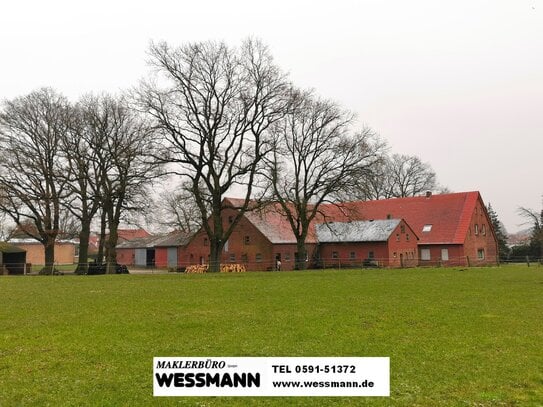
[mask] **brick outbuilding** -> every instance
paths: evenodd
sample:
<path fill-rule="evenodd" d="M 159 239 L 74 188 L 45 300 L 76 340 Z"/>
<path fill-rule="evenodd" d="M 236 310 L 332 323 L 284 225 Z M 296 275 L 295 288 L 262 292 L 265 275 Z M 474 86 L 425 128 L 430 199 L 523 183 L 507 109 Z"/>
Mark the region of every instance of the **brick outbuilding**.
<path fill-rule="evenodd" d="M 155 241 L 155 263 L 156 267 L 164 268 L 166 267 L 175 268 L 180 266 L 182 262 L 182 257 L 184 249 L 191 239 L 192 234 L 180 231 L 174 231 Z"/>
<path fill-rule="evenodd" d="M 416 266 L 418 262 L 418 253 L 417 249 L 418 237 L 407 223 L 402 219 L 386 219 L 382 220 L 340 222 L 332 222 L 316 225 L 316 231 L 319 244 L 319 259 L 322 267 L 363 266 L 408 267 Z"/>

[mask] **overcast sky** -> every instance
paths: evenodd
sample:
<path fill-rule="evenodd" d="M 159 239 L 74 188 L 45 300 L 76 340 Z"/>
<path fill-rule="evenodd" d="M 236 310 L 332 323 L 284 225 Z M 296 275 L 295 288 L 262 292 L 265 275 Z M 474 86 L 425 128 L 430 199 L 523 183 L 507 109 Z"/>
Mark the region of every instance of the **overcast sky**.
<path fill-rule="evenodd" d="M 150 41 L 165 40 L 173 45 L 202 40 L 224 40 L 234 46 L 248 36 L 258 37 L 269 46 L 277 62 L 298 86 L 314 88 L 321 96 L 333 99 L 356 113 L 360 124 L 370 126 L 389 142 L 393 152 L 417 155 L 433 167 L 441 184 L 456 192 L 479 189 L 486 203 L 490 202 L 510 233 L 520 229 L 523 221 L 516 212 L 519 205 L 540 210 L 542 205 L 543 131 L 543 0 L 477 0 L 437 1 L 433 0 L 283 1 L 200 0 L 196 1 L 96 1 L 88 2 L 48 0 L 38 1 L 2 1 L 0 12 L 0 99 L 8 99 L 25 94 L 41 86 L 51 86 L 74 100 L 86 92 L 116 91 L 133 86 L 148 72 L 146 52 Z"/>

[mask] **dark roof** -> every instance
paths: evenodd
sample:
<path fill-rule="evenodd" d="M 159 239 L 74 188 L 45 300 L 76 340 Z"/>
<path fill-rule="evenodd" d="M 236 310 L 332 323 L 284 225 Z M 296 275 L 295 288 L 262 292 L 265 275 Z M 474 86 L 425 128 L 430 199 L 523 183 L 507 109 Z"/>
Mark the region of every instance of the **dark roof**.
<path fill-rule="evenodd" d="M 155 236 L 142 237 L 120 242 L 116 247 L 118 249 L 129 249 L 150 248 L 155 248 L 155 242 L 159 241 L 160 239 L 164 238 L 164 235 L 153 235 Z"/>
<path fill-rule="evenodd" d="M 174 231 L 164 236 L 155 243 L 155 247 L 173 247 L 184 246 L 188 244 L 193 235 L 189 233 L 178 231 Z"/>
<path fill-rule="evenodd" d="M 120 242 L 116 247 L 120 249 L 152 248 L 157 247 L 171 247 L 184 246 L 189 242 L 192 235 L 177 231 L 167 234 L 153 235 L 145 237 L 137 238 L 127 241 Z"/>
<path fill-rule="evenodd" d="M 0 252 L 5 253 L 24 253 L 27 251 L 11 244 L 6 242 L 0 242 Z"/>

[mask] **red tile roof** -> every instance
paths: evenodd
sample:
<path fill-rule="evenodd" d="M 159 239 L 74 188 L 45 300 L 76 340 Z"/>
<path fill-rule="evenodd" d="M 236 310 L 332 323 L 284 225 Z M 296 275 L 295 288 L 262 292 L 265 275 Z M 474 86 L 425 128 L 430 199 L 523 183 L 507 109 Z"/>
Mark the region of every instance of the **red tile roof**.
<path fill-rule="evenodd" d="M 146 237 L 151 236 L 146 230 L 142 229 L 118 229 L 118 239 L 127 241 L 132 240 L 138 238 L 142 238 Z"/>
<path fill-rule="evenodd" d="M 477 201 L 481 199 L 478 191 L 415 197 L 400 198 L 383 200 L 344 203 L 341 211 L 337 208 L 327 207 L 326 212 L 335 220 L 347 220 L 349 214 L 359 220 L 395 218 L 403 218 L 420 238 L 419 244 L 463 244 L 465 240 Z M 424 225 L 432 225 L 430 232 L 423 232 Z"/>
<path fill-rule="evenodd" d="M 276 204 L 269 205 L 260 210 L 248 212 L 244 215 L 272 244 L 296 244 L 296 239 L 289 222 L 285 215 L 283 215 L 283 210 L 277 202 Z M 306 240 L 306 244 L 317 243 L 315 228 L 312 224 Z"/>
<path fill-rule="evenodd" d="M 337 205 L 324 204 L 320 208 L 327 221 L 343 222 L 351 220 L 369 220 L 403 218 L 420 239 L 418 244 L 463 244 L 465 240 L 473 213 L 478 200 L 482 200 L 478 191 L 457 193 L 370 201 L 349 202 Z M 249 221 L 274 244 L 283 243 L 295 243 L 296 241 L 288 220 L 282 215 L 278 204 L 274 204 L 263 210 L 254 212 L 249 212 L 245 215 Z M 315 224 L 324 222 L 324 218 L 320 216 L 311 225 L 309 235 L 305 243 L 316 243 Z M 423 232 L 424 225 L 432 225 L 430 232 Z"/>

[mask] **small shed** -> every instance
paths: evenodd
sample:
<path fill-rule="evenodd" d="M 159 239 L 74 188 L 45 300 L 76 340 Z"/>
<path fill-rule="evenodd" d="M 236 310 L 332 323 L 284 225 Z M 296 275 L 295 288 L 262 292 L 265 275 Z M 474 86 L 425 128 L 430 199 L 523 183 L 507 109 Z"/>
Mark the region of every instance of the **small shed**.
<path fill-rule="evenodd" d="M 4 242 L 0 242 L 0 274 L 24 274 L 26 263 L 26 250 L 17 247 L 11 244 Z"/>
<path fill-rule="evenodd" d="M 119 264 L 139 266 L 140 267 L 151 267 L 155 266 L 155 243 L 164 238 L 164 235 L 154 235 L 141 238 L 136 238 L 132 240 L 119 243 L 116 248 L 117 256 L 117 261 Z"/>
<path fill-rule="evenodd" d="M 156 267 L 177 267 L 180 263 L 179 259 L 180 255 L 180 249 L 186 246 L 190 241 L 192 234 L 180 231 L 174 231 L 155 242 Z"/>

